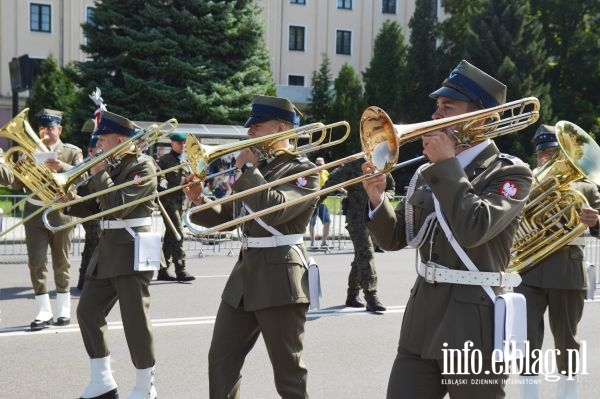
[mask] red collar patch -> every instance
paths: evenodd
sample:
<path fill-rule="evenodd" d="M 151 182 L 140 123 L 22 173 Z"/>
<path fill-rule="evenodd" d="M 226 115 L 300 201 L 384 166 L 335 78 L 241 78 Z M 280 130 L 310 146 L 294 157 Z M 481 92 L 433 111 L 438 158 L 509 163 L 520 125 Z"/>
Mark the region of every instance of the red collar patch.
<path fill-rule="evenodd" d="M 516 196 L 519 190 L 519 188 L 517 184 L 509 180 L 506 180 L 501 186 L 499 191 L 500 195 L 501 195 L 507 198 L 512 199 Z"/>

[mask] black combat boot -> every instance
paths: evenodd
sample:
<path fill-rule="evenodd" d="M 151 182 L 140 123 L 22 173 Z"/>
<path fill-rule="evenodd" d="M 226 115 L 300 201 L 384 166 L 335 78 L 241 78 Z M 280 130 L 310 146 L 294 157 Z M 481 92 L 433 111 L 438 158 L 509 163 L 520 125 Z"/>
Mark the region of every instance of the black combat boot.
<path fill-rule="evenodd" d="M 160 268 L 158 272 L 157 277 L 157 281 L 176 281 L 179 279 L 170 273 L 169 272 L 167 268 Z"/>
<path fill-rule="evenodd" d="M 347 297 L 346 302 L 346 306 L 351 307 L 357 308 L 361 308 L 365 306 L 365 304 L 364 303 L 360 301 L 359 296 L 358 294 L 348 294 Z"/>
<path fill-rule="evenodd" d="M 195 280 L 195 276 L 194 276 L 190 274 L 184 269 L 179 269 L 181 270 L 176 270 L 176 277 L 177 281 L 182 282 L 186 282 Z"/>
<path fill-rule="evenodd" d="M 365 296 L 366 302 L 367 302 L 366 306 L 366 310 L 370 312 L 381 312 L 386 310 L 386 307 L 379 301 L 378 296 L 374 294 L 372 295 Z"/>

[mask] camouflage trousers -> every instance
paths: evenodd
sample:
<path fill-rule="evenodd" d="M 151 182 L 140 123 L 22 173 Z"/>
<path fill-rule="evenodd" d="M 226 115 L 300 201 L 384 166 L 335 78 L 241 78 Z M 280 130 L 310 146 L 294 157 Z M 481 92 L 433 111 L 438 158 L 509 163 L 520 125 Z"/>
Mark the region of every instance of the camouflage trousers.
<path fill-rule="evenodd" d="M 374 246 L 367 228 L 364 222 L 351 219 L 347 219 L 346 228 L 348 231 L 353 244 L 355 253 L 353 261 L 351 263 L 351 269 L 348 278 L 348 295 L 356 295 L 362 289 L 365 296 L 375 295 L 377 288 L 377 278 L 374 260 Z"/>

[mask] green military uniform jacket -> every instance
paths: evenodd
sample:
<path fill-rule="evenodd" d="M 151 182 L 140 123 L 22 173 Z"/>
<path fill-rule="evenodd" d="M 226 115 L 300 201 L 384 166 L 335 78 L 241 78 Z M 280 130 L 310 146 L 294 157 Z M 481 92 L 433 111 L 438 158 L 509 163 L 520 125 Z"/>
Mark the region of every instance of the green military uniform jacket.
<path fill-rule="evenodd" d="M 517 158 L 500 154 L 494 143 L 490 143 L 464 170 L 455 157 L 423 168 L 413 195 L 405 200 L 413 205 L 414 228 L 416 233 L 430 213 L 434 212 L 433 192 L 457 241 L 480 271 L 497 272 L 504 270 L 510 258 L 510 248 L 518 223 L 518 217 L 523 208 L 530 189 L 532 177 L 529 167 Z M 490 357 L 493 347 L 493 303 L 481 286 L 441 283 L 431 284 L 419 275 L 412 289 L 405 312 L 400 337 L 399 350 L 432 359 L 441 359 L 443 355 L 442 349 L 463 349 L 465 341 L 472 341 L 475 349 L 481 350 L 484 357 Z M 405 215 L 405 206 L 403 202 L 394 210 L 386 198 L 382 206 L 368 223 L 368 227 L 383 250 L 398 250 L 407 246 Z M 429 237 L 419 250 L 421 260 L 425 262 L 429 260 L 453 269 L 468 270 L 447 240 L 440 226 L 433 232 L 433 243 L 430 248 Z M 504 196 L 507 184 L 516 189 Z"/>
<path fill-rule="evenodd" d="M 56 145 L 53 151 L 57 153 L 57 159 L 63 163 L 63 173 L 71 169 L 75 166 L 81 163 L 83 159 L 82 150 L 78 147 L 71 144 L 64 143 L 59 140 Z M 71 217 L 67 216 L 60 212 L 53 212 L 48 215 L 48 219 L 51 225 L 56 226 L 71 222 Z M 27 202 L 24 209 L 24 217 L 26 217 L 39 209 L 38 205 Z M 21 182 L 18 180 L 14 180 L 13 187 L 15 191 L 23 190 L 24 189 L 27 194 L 30 194 L 30 190 Z M 43 224 L 41 214 L 37 217 L 36 217 L 27 222 L 28 224 L 42 226 Z"/>
<path fill-rule="evenodd" d="M 102 278 L 109 278 L 134 273 L 133 267 L 134 255 L 134 238 L 125 228 L 120 229 L 106 229 L 101 232 L 100 241 L 91 257 L 87 270 L 87 274 Z M 155 174 L 155 165 L 153 160 L 145 154 L 126 154 L 114 168 L 106 170 L 93 176 L 87 184 L 87 189 L 91 192 L 95 192 L 146 176 Z M 76 204 L 67 209 L 69 214 L 82 217 L 90 215 L 147 197 L 155 193 L 158 180 L 154 177 L 98 197 L 98 200 L 92 199 Z M 103 219 L 129 219 L 151 217 L 154 207 L 154 200 L 149 200 L 108 215 Z M 133 231 L 151 231 L 151 226 L 134 227 Z"/>
<path fill-rule="evenodd" d="M 579 289 L 584 290 L 588 288 L 588 283 L 584 260 L 583 247 L 575 245 L 566 245 L 561 248 L 546 258 L 534 265 L 529 270 L 522 274 L 522 279 L 523 283 L 528 285 L 542 288 L 569 289 Z M 600 194 L 596 185 L 588 180 L 583 180 L 572 183 L 569 187 L 583 194 L 591 208 L 600 210 Z M 594 236 L 598 237 L 600 226 L 596 226 L 590 229 L 590 233 Z"/>
<path fill-rule="evenodd" d="M 183 177 L 187 176 L 182 167 L 176 170 L 178 171 L 166 173 L 159 180 L 158 192 L 171 188 L 180 186 Z M 181 164 L 180 155 L 172 150 L 170 152 L 161 156 L 158 161 L 158 165 L 162 171 Z M 169 203 L 174 208 L 181 209 L 185 195 L 184 195 L 183 190 L 178 190 L 163 196 L 161 200 L 164 204 Z"/>
<path fill-rule="evenodd" d="M 243 306 L 246 311 L 252 311 L 280 305 L 309 302 L 307 271 L 299 254 L 290 245 L 270 248 L 252 248 L 242 249 L 228 280 L 222 295 L 222 300 L 234 308 L 239 307 L 243 299 Z M 260 186 L 271 181 L 307 170 L 315 166 L 305 158 L 299 158 L 284 154 L 276 157 L 266 164 L 246 170 L 233 185 L 233 189 L 237 192 Z M 319 189 L 319 175 L 315 173 L 307 177 L 247 196 L 244 201 L 252 211 L 257 211 L 296 199 Z M 261 219 L 284 235 L 295 234 L 305 234 L 307 226 L 316 205 L 316 201 L 306 201 L 262 217 Z M 241 204 L 237 200 L 234 204 L 226 203 L 192 215 L 192 221 L 203 226 L 213 226 L 229 221 L 238 216 Z M 252 237 L 266 237 L 272 235 L 254 219 L 245 223 L 241 228 L 244 235 Z M 305 259 L 309 259 L 302 243 L 299 247 Z"/>
<path fill-rule="evenodd" d="M 361 183 L 346 187 L 347 195 L 346 199 L 347 201 L 344 211 L 347 220 L 351 219 L 355 225 L 364 223 L 364 210 L 368 200 L 368 196 Z M 340 183 L 348 181 L 363 174 L 361 166 L 365 161 L 362 159 L 358 159 L 335 169 L 329 176 L 327 181 L 323 188 L 331 187 Z M 390 201 L 395 197 L 395 182 L 391 174 L 386 174 L 386 188 L 385 195 Z"/>

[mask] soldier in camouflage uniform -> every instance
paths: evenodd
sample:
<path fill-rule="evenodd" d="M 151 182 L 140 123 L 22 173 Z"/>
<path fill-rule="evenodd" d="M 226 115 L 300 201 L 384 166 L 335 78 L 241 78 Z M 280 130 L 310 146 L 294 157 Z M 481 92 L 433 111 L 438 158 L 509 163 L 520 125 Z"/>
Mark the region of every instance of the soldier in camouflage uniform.
<path fill-rule="evenodd" d="M 359 298 L 359 293 L 362 288 L 366 303 L 366 311 L 374 312 L 387 310 L 377 297 L 377 278 L 374 261 L 374 246 L 364 220 L 364 215 L 367 199 L 367 195 L 362 185 L 355 184 L 347 187 L 347 196 L 344 200 L 343 212 L 346 217 L 346 226 L 354 247 L 355 254 L 348 279 L 348 287 L 346 305 L 352 307 L 361 307 L 365 305 Z M 363 174 L 361 166 L 364 161 L 360 159 L 336 168 L 329 176 L 324 188 L 344 182 Z M 388 174 L 386 192 L 386 196 L 391 200 L 395 194 L 395 184 L 393 178 Z"/>
<path fill-rule="evenodd" d="M 163 244 L 162 248 L 165 259 L 165 266 L 161 265 L 161 268 L 158 273 L 157 280 L 168 281 L 190 281 L 195 280 L 195 277 L 188 273 L 185 268 L 185 254 L 183 246 L 182 212 L 184 197 L 183 190 L 178 190 L 162 196 L 160 200 L 167 214 L 181 238 L 181 240 L 177 240 L 175 233 L 170 229 L 165 221 L 166 228 L 163 240 Z M 171 143 L 171 151 L 161 156 L 158 161 L 158 166 L 164 170 L 179 165 L 181 161 L 182 154 L 184 150 L 186 135 L 182 133 L 174 133 L 169 136 Z M 161 177 L 159 183 L 158 192 L 182 185 L 182 178 L 188 175 L 180 168 L 173 172 L 169 172 Z M 175 269 L 175 276 L 169 273 L 168 268 L 171 261 Z"/>
<path fill-rule="evenodd" d="M 81 255 L 81 262 L 77 287 L 80 291 L 83 289 L 87 267 L 92 254 L 98 243 L 100 238 L 100 225 L 98 220 L 90 220 L 81 224 L 85 232 L 85 237 L 84 248 Z M 95 126 L 94 119 L 88 119 L 81 128 L 81 132 L 85 134 L 92 134 Z M 88 156 L 93 157 L 95 154 L 96 145 L 98 138 L 96 135 L 92 135 L 88 147 Z M 80 194 L 84 194 L 84 188 L 81 188 Z"/>

